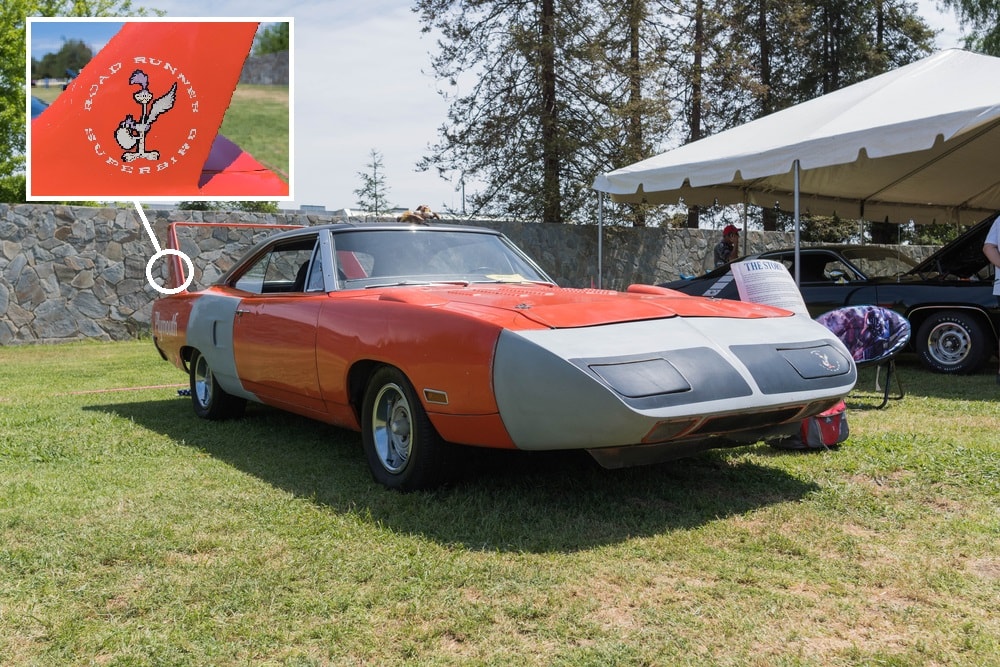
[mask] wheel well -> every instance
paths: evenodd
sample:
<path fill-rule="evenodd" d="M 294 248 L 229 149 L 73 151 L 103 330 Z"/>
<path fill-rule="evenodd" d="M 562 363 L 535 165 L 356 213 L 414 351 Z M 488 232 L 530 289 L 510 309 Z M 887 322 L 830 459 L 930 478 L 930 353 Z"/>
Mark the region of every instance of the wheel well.
<path fill-rule="evenodd" d="M 347 383 L 347 389 L 349 402 L 360 423 L 364 394 L 370 378 L 378 369 L 386 364 L 372 360 L 359 360 L 353 364 L 348 374 Z"/>
<path fill-rule="evenodd" d="M 184 372 L 190 372 L 189 364 L 196 349 L 191 346 L 182 346 L 179 351 L 179 355 L 184 365 Z"/>

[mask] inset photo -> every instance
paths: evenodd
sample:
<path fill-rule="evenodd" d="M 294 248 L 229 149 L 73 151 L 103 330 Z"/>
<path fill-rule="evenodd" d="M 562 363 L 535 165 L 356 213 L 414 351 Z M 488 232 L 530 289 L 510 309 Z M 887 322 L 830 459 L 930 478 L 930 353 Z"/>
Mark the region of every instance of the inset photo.
<path fill-rule="evenodd" d="M 30 88 L 25 100 L 30 110 L 27 131 L 27 200 L 40 201 L 97 200 L 286 201 L 292 199 L 292 21 L 288 18 L 249 20 L 242 18 L 155 19 L 27 18 L 27 40 Z"/>

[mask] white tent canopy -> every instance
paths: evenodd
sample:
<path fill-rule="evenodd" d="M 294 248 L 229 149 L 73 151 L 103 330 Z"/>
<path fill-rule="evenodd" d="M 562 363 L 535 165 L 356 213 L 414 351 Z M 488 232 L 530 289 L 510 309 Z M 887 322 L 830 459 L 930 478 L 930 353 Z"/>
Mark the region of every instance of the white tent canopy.
<path fill-rule="evenodd" d="M 592 187 L 611 196 L 614 201 L 696 205 L 747 203 L 824 215 L 836 213 L 847 219 L 972 223 L 1000 209 L 1000 65 L 1000 59 L 955 49 L 941 52 L 895 70 L 648 159 L 598 176 Z M 799 165 L 799 183 L 796 189 L 796 160 Z"/>

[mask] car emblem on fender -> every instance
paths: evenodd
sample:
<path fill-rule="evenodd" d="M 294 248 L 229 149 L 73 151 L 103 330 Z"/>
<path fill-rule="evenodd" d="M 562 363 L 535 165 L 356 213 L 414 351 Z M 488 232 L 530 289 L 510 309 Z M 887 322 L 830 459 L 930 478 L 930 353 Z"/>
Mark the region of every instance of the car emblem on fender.
<path fill-rule="evenodd" d="M 841 364 L 835 360 L 831 360 L 830 356 L 824 352 L 818 350 L 814 350 L 810 353 L 818 360 L 820 365 L 825 369 L 833 373 L 841 371 Z"/>

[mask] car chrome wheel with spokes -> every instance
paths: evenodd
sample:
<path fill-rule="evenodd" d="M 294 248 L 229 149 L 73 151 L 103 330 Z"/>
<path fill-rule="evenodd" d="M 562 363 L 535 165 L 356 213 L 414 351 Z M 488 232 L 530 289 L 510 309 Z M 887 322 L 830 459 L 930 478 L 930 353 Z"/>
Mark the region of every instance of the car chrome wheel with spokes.
<path fill-rule="evenodd" d="M 410 455 L 412 428 L 412 416 L 410 406 L 401 388 L 392 382 L 381 388 L 375 398 L 372 417 L 372 428 L 375 450 L 381 464 L 390 473 L 397 474 L 403 470 L 409 460 Z"/>
<path fill-rule="evenodd" d="M 922 323 L 919 329 L 915 343 L 917 352 L 923 364 L 931 370 L 943 373 L 960 374 L 976 372 L 988 359 L 992 350 L 992 340 L 979 320 L 975 315 L 953 310 L 935 313 Z"/>
<path fill-rule="evenodd" d="M 395 368 L 386 366 L 376 371 L 369 380 L 363 404 L 362 439 L 367 460 L 374 479 L 385 486 L 402 491 L 410 491 L 432 487 L 440 483 L 446 474 L 448 444 L 441 439 L 431 423 L 412 386 L 403 373 Z"/>
<path fill-rule="evenodd" d="M 196 350 L 189 362 L 190 380 L 190 393 L 194 410 L 198 417 L 213 420 L 221 420 L 240 416 L 244 411 L 246 403 L 244 399 L 232 395 L 225 391 L 219 384 L 206 357 Z"/>

